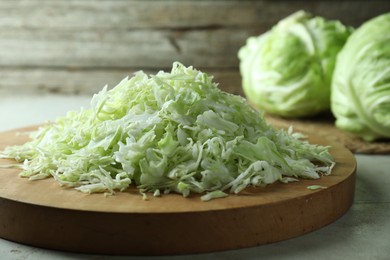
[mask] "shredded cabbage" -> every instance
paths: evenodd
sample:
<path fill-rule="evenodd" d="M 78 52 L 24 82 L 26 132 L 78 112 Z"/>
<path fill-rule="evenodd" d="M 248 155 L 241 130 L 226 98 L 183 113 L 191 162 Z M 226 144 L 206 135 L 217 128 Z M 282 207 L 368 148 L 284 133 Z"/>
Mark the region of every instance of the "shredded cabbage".
<path fill-rule="evenodd" d="M 20 175 L 34 180 L 53 176 L 60 185 L 73 187 L 82 192 L 90 193 L 101 192 L 112 195 L 116 191 L 123 191 L 134 184 L 145 197 L 149 192 L 156 196 L 174 192 L 187 196 L 191 193 L 203 193 L 202 200 L 224 197 L 229 193 L 238 193 L 249 186 L 261 186 L 279 181 L 284 182 L 295 181 L 298 177 L 315 179 L 324 174 L 330 174 L 334 163 L 327 147 L 312 144 L 302 139 L 302 135 L 291 131 L 277 130 L 267 124 L 262 115 L 248 105 L 244 98 L 224 92 L 212 80 L 207 74 L 176 62 L 173 66 L 171 73 L 161 71 L 154 75 L 149 76 L 141 71 L 136 73 L 131 79 L 126 78 L 109 91 L 106 87 L 93 96 L 90 109 L 71 111 L 65 116 L 43 126 L 32 135 L 32 139 L 23 145 L 7 147 L 3 152 L 3 157 L 13 158 L 23 163 Z"/>

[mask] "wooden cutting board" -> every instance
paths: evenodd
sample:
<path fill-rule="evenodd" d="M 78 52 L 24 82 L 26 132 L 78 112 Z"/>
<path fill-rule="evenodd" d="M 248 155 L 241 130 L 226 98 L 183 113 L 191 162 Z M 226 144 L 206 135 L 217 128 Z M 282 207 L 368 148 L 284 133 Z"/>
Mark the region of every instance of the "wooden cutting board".
<path fill-rule="evenodd" d="M 108 254 L 147 255 L 165 255 L 199 253 L 244 248 L 283 240 L 302 235 L 320 228 L 334 221 L 344 214 L 352 204 L 354 195 L 356 162 L 352 153 L 339 143 L 326 141 L 316 136 L 310 136 L 310 142 L 331 145 L 331 153 L 337 162 L 332 175 L 325 176 L 318 180 L 304 180 L 287 184 L 277 183 L 261 188 L 249 188 L 238 195 L 202 202 L 198 194 L 185 198 L 177 194 L 170 194 L 159 197 L 149 196 L 149 200 L 145 201 L 134 188 L 115 195 L 106 197 L 101 194 L 85 194 L 70 188 L 60 187 L 52 178 L 36 181 L 18 177 L 18 169 L 0 169 L 0 237 L 29 245 L 52 249 L 78 252 Z M 27 141 L 27 137 L 17 133 L 32 130 L 27 128 L 0 133 L 0 150 L 8 145 L 21 144 Z M 308 185 L 320 185 L 327 188 L 308 190 Z M 6 164 L 14 161 L 1 159 L 0 164 Z"/>
<path fill-rule="evenodd" d="M 288 129 L 291 125 L 295 131 L 311 133 L 315 133 L 319 136 L 324 137 L 335 142 L 339 142 L 354 153 L 359 154 L 390 154 L 390 140 L 377 140 L 372 142 L 368 142 L 353 134 L 339 129 L 335 125 L 335 120 L 331 114 L 325 114 L 310 118 L 285 118 L 269 115 L 264 116 L 269 123 L 278 127 Z"/>

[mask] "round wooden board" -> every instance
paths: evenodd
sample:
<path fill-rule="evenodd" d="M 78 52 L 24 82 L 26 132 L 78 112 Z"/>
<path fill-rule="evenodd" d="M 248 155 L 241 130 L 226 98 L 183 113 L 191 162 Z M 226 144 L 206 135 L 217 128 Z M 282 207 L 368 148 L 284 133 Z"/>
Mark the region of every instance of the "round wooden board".
<path fill-rule="evenodd" d="M 135 189 L 106 197 L 101 194 L 85 194 L 70 188 L 60 187 L 52 178 L 36 181 L 18 177 L 18 169 L 0 169 L 0 237 L 17 242 L 45 248 L 77 252 L 121 255 L 165 255 L 199 253 L 244 248 L 283 240 L 298 236 L 320 228 L 338 219 L 351 207 L 354 195 L 356 163 L 354 156 L 348 149 L 337 143 L 329 143 L 313 135 L 308 139 L 314 143 L 332 145 L 331 153 L 337 163 L 332 174 L 317 180 L 303 180 L 287 184 L 277 183 L 261 188 L 249 188 L 238 195 L 202 202 L 198 194 L 185 198 L 177 194 L 170 194 L 159 197 L 149 196 L 149 200 L 144 201 Z M 30 129 L 21 129 L 0 134 L 0 151 L 7 145 L 22 144 L 28 140 L 27 136 L 16 134 Z M 320 185 L 327 188 L 315 190 L 308 190 L 308 185 Z M 7 164 L 14 161 L 1 159 L 0 164 Z"/>
<path fill-rule="evenodd" d="M 289 119 L 276 116 L 268 115 L 264 116 L 270 124 L 287 129 L 292 126 L 295 131 L 311 133 L 315 133 L 319 136 L 325 137 L 330 140 L 337 142 L 341 142 L 343 145 L 354 153 L 359 154 L 390 154 L 390 140 L 368 142 L 350 133 L 338 129 L 335 125 L 335 120 L 331 114 L 324 114 L 317 117 L 311 118 L 299 118 L 301 119 L 293 118 Z"/>

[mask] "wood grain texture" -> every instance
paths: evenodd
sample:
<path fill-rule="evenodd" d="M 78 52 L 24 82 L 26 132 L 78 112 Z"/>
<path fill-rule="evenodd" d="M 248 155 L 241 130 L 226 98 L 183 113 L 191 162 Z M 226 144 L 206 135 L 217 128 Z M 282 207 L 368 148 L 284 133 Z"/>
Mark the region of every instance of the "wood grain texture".
<path fill-rule="evenodd" d="M 1 76 L 0 85 L 0 96 L 13 95 L 39 95 L 47 93 L 65 95 L 91 95 L 98 92 L 107 84 L 110 89 L 120 82 L 119 81 L 127 76 L 132 76 L 138 69 L 131 68 L 127 69 L 104 69 L 72 70 L 35 68 L 26 68 L 22 69 L 7 69 L 0 72 Z M 225 69 L 208 69 L 207 73 L 214 76 L 214 81 L 219 83 L 219 87 L 227 92 L 239 95 L 243 95 L 242 88 L 238 87 L 241 83 L 239 72 L 237 70 Z M 148 74 L 155 74 L 158 70 L 154 69 L 142 70 Z M 171 71 L 168 67 L 165 71 Z"/>
<path fill-rule="evenodd" d="M 196 253 L 235 249 L 270 243 L 294 237 L 316 230 L 334 221 L 344 214 L 352 204 L 354 195 L 356 162 L 352 154 L 344 147 L 337 143 L 330 142 L 312 135 L 309 141 L 332 146 L 331 153 L 337 163 L 331 175 L 325 176 L 318 180 L 304 180 L 288 184 L 277 183 L 261 188 L 250 188 L 237 195 L 205 202 L 200 201 L 199 195 L 193 195 L 187 198 L 172 193 L 158 198 L 151 197 L 149 201 L 143 201 L 141 196 L 133 189 L 106 198 L 101 194 L 84 194 L 73 189 L 60 187 L 53 179 L 31 181 L 17 177 L 18 169 L 0 169 L 0 237 L 25 244 L 60 250 L 94 253 L 144 255 L 164 255 Z M 25 136 L 15 134 L 33 129 L 29 128 L 0 133 L 0 149 L 7 145 L 20 144 L 29 139 Z M 307 189 L 307 185 L 320 185 L 327 188 L 314 191 Z M 0 164 L 8 164 L 9 160 L 1 159 Z"/>
<path fill-rule="evenodd" d="M 284 17 L 299 9 L 303 9 L 331 19 L 337 19 L 354 26 L 360 25 L 362 21 L 370 18 L 375 15 L 389 11 L 389 5 L 387 0 L 313 0 L 309 1 L 299 0 L 202 0 L 195 1 L 187 0 L 144 0 L 92 0 L 88 1 L 80 0 L 29 0 L 0 1 L 0 26 L 4 28 L 14 28 L 21 27 L 35 29 L 51 28 L 76 30 L 95 29 L 102 28 L 120 30 L 124 29 L 175 28 L 191 28 L 216 26 L 227 27 L 261 27 L 266 29 Z"/>
<path fill-rule="evenodd" d="M 233 68 L 238 64 L 237 51 L 244 42 L 248 36 L 255 33 L 253 29 L 219 29 L 179 31 L 159 30 L 101 31 L 70 31 L 32 30 L 22 28 L 0 32 L 2 39 L 0 43 L 0 66 L 50 67 L 87 68 L 141 68 L 146 69 L 155 68 L 159 69 L 170 67 L 173 61 L 180 61 L 188 66 L 192 65 L 205 68 Z"/>
<path fill-rule="evenodd" d="M 231 82 L 226 88 L 235 93 L 242 93 L 238 68 L 237 52 L 249 36 L 257 35 L 270 29 L 276 22 L 299 9 L 303 9 L 330 19 L 338 19 L 348 25 L 357 26 L 368 19 L 382 13 L 390 11 L 390 2 L 386 0 L 360 1 L 347 0 L 335 1 L 262 0 L 258 1 L 220 0 L 185 1 L 173 0 L 166 1 L 102 0 L 58 0 L 54 1 L 44 0 L 18 1 L 0 1 L 0 77 L 8 80 L 0 83 L 0 94 L 18 94 L 23 89 L 30 93 L 38 94 L 56 89 L 58 93 L 73 93 L 88 94 L 110 82 L 120 82 L 122 71 L 169 69 L 175 60 L 218 75 L 216 79 L 224 83 Z M 91 86 L 90 71 L 100 72 L 108 77 L 96 76 L 102 80 Z M 71 79 L 65 80 L 57 75 L 69 75 Z M 40 79 L 38 80 L 36 71 L 40 71 Z M 20 73 L 22 77 L 12 77 Z M 36 80 L 29 81 L 29 76 Z M 61 81 L 68 83 L 61 86 Z"/>
<path fill-rule="evenodd" d="M 295 131 L 306 133 L 315 133 L 317 135 L 342 144 L 354 153 L 359 154 L 390 154 L 390 140 L 378 140 L 370 142 L 366 141 L 355 135 L 339 129 L 335 125 L 335 118 L 330 114 L 323 114 L 312 118 L 283 118 L 278 116 L 266 115 L 266 120 L 271 124 L 286 129 L 292 126 Z"/>

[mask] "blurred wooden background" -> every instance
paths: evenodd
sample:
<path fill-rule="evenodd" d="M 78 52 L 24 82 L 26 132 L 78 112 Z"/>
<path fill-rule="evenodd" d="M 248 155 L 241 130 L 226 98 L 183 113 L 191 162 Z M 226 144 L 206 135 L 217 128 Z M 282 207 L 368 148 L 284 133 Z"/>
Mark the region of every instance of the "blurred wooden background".
<path fill-rule="evenodd" d="M 173 61 L 179 61 L 188 66 L 192 65 L 214 76 L 221 88 L 232 93 L 241 94 L 241 81 L 238 69 L 237 51 L 249 36 L 257 35 L 271 28 L 277 21 L 298 10 L 303 9 L 330 19 L 338 19 L 348 25 L 355 26 L 372 17 L 390 11 L 390 0 L 384 0 L 327 0 L 323 1 L 315 0 L 300 1 L 292 0 L 264 0 L 254 1 L 224 0 L 217 1 L 207 0 L 190 1 L 170 0 L 165 1 L 87 0 L 32 0 L 28 1 L 12 0 L 0 0 L 0 96 L 9 95 L 23 95 L 51 93 L 73 95 L 84 94 L 89 95 L 98 91 L 105 85 L 113 86 L 126 76 L 140 69 L 152 74 L 160 70 L 170 70 Z"/>

